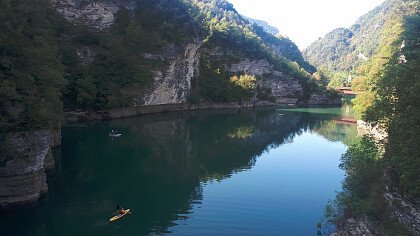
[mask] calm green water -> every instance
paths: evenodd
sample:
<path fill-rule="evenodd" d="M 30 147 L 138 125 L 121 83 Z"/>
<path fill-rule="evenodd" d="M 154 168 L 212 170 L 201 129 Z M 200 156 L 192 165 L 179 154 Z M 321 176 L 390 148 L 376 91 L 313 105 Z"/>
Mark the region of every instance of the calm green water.
<path fill-rule="evenodd" d="M 337 122 L 343 114 L 338 108 L 284 110 L 264 109 L 210 111 L 171 113 L 85 124 L 63 126 L 63 145 L 57 153 L 57 169 L 49 179 L 50 191 L 40 205 L 28 210 L 0 215 L 1 235 L 146 235 L 150 234 L 203 235 L 316 235 L 316 225 L 320 220 L 327 202 L 335 198 L 336 191 L 340 190 L 344 174 L 338 167 L 342 155 L 357 133 L 355 126 Z M 117 203 L 132 209 L 133 213 L 116 222 L 108 223 L 108 219 L 114 214 L 114 207 Z M 106 135 L 112 128 L 124 134 L 121 138 L 111 139 Z"/>

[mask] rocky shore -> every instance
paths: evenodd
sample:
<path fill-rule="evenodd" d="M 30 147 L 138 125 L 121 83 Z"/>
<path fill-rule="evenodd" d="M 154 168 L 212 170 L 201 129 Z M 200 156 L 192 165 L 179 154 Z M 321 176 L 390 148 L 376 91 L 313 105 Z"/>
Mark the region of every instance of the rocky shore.
<path fill-rule="evenodd" d="M 412 201 L 407 197 L 402 195 L 395 186 L 395 185 L 389 178 L 387 171 L 384 171 L 383 178 L 383 183 L 385 191 L 383 192 L 382 196 L 387 206 L 387 215 L 408 229 L 411 235 L 420 235 L 420 208 Z M 375 223 L 366 216 L 360 217 L 355 217 L 349 216 L 338 223 L 336 232 L 332 233 L 331 236 L 356 236 L 363 235 L 367 236 L 378 235 L 387 235 L 384 231 L 382 226 L 378 223 Z M 361 120 L 357 120 L 359 134 L 370 136 L 378 146 L 380 151 L 384 151 L 383 145 L 387 140 L 388 136 L 386 130 L 378 125 L 373 125 Z"/>
<path fill-rule="evenodd" d="M 366 216 L 364 217 L 357 218 L 353 217 L 349 218 L 341 222 L 337 227 L 338 228 L 336 232 L 332 233 L 331 236 L 363 236 L 361 235 L 367 236 L 380 235 L 379 231 L 378 230 L 378 226 L 375 226 Z"/>
<path fill-rule="evenodd" d="M 388 211 L 390 215 L 394 220 L 407 228 L 411 235 L 420 235 L 420 211 L 419 207 L 396 191 L 391 189 L 390 187 L 386 185 L 386 190 L 383 196 L 387 204 Z M 346 219 L 341 221 L 337 226 L 336 232 L 332 233 L 331 236 L 359 236 L 361 235 L 368 236 L 379 235 L 377 236 L 387 235 L 384 231 L 382 226 L 378 223 L 375 223 L 366 216 L 362 217 L 350 217 Z"/>
<path fill-rule="evenodd" d="M 64 121 L 72 122 L 79 121 L 98 120 L 123 118 L 128 117 L 158 113 L 164 112 L 183 111 L 201 110 L 210 109 L 223 109 L 242 108 L 246 108 L 268 106 L 275 106 L 275 105 L 274 103 L 252 102 L 244 102 L 240 104 L 233 102 L 227 103 L 210 103 L 190 104 L 186 103 L 176 104 L 168 104 L 148 106 L 131 107 L 127 108 L 115 109 L 102 111 L 82 110 L 78 110 L 66 111 L 64 114 Z M 284 103 L 286 104 L 276 105 L 276 106 L 282 107 L 296 107 L 295 103 Z"/>
<path fill-rule="evenodd" d="M 39 131 L 25 132 L 9 134 L 6 139 L 6 141 L 14 151 L 10 159 L 0 167 L 0 210 L 5 210 L 37 202 L 40 197 L 48 191 L 48 187 L 46 182 L 47 176 L 46 172 L 55 168 L 54 159 L 51 152 L 51 148 L 57 147 L 61 142 L 61 136 L 60 131 L 52 132 L 43 130 Z"/>

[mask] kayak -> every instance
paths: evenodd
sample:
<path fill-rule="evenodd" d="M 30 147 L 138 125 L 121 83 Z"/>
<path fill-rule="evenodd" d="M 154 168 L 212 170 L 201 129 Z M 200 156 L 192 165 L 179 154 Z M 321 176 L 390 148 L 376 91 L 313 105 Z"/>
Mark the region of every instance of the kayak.
<path fill-rule="evenodd" d="M 121 134 L 109 134 L 110 137 L 120 137 L 123 135 Z"/>
<path fill-rule="evenodd" d="M 123 214 L 119 214 L 109 219 L 111 220 L 108 221 L 113 221 L 117 220 L 121 218 L 127 214 L 130 213 L 130 209 L 127 209 Z"/>

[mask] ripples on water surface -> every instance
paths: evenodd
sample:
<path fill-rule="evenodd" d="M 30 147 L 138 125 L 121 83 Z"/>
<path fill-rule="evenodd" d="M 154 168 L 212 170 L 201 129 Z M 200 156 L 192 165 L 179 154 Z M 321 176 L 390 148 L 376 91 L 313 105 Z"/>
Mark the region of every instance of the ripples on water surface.
<path fill-rule="evenodd" d="M 328 201 L 334 199 L 344 177 L 343 171 L 338 168 L 340 157 L 345 151 L 347 146 L 356 136 L 356 127 L 339 121 L 342 114 L 339 108 L 286 110 L 264 109 L 209 111 L 161 114 L 103 122 L 63 126 L 63 145 L 57 153 L 57 169 L 49 179 L 50 191 L 40 205 L 30 210 L 0 215 L 0 225 L 3 231 L 11 235 L 131 235 L 163 234 L 190 235 L 316 235 L 316 226 L 323 214 L 324 208 Z M 113 206 L 118 203 L 132 209 L 133 213 L 111 224 L 107 221 L 113 214 Z M 124 135 L 118 139 L 110 139 L 106 134 L 112 129 L 117 130 Z"/>

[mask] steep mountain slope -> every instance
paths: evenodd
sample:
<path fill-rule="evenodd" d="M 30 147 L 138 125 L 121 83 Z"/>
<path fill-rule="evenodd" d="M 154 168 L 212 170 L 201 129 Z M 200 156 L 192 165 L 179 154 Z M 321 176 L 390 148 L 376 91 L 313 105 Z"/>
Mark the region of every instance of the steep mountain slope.
<path fill-rule="evenodd" d="M 304 57 L 313 65 L 317 67 L 322 67 L 327 70 L 332 71 L 352 71 L 364 62 L 368 60 L 378 49 L 380 37 L 379 37 L 383 29 L 386 19 L 391 13 L 395 13 L 399 11 L 399 6 L 403 0 L 388 0 L 360 18 L 348 29 L 341 28 L 334 30 L 316 41 L 303 51 Z"/>
<path fill-rule="evenodd" d="M 124 1 L 108 0 L 79 1 L 73 0 L 53 0 L 51 5 L 45 0 L 37 0 L 31 3 L 12 5 L 6 2 L 1 3 L 11 10 L 3 13 L 5 18 L 3 48 L 5 52 L 2 71 L 6 79 L 4 83 L 5 90 L 3 94 L 4 114 L 3 125 L 13 129 L 20 121 L 31 126 L 49 126 L 58 120 L 59 116 L 54 118 L 51 114 L 59 114 L 61 92 L 65 109 L 90 109 L 97 110 L 148 105 L 175 104 L 191 101 L 198 102 L 208 101 L 224 102 L 250 100 L 252 96 L 243 97 L 243 89 L 228 81 L 232 76 L 247 73 L 253 76 L 269 78 L 263 82 L 261 78 L 257 78 L 253 94 L 260 99 L 269 97 L 288 98 L 306 100 L 316 89 L 309 79 L 309 75 L 298 67 L 302 67 L 308 71 L 313 71 L 313 67 L 304 61 L 295 44 L 286 38 L 278 38 L 267 33 L 259 27 L 251 24 L 237 13 L 231 4 L 225 1 L 210 1 L 128 0 Z M 32 67 L 45 69 L 35 71 L 9 58 L 14 49 L 17 53 L 13 58 L 32 58 Z M 245 70 L 244 62 L 252 63 L 260 62 L 267 67 L 259 71 Z M 22 46 L 27 41 L 35 44 L 42 39 L 45 43 L 45 47 L 39 47 L 36 51 L 32 45 L 26 51 Z M 42 111 L 30 107 L 39 106 L 34 102 L 42 101 L 52 104 L 41 106 L 48 110 Z M 21 93 L 25 90 L 42 91 L 48 87 L 49 94 Z M 15 72 L 24 73 L 28 80 L 20 83 Z M 39 55 L 44 52 L 47 58 L 34 57 L 27 53 L 32 50 Z M 218 63 L 204 66 L 205 57 Z M 274 89 L 275 86 L 283 88 L 281 93 Z M 288 89 L 286 84 L 294 84 L 293 89 Z M 216 89 L 225 89 L 217 95 Z M 263 96 L 256 91 L 265 91 Z M 214 74 L 204 73 L 207 69 Z M 33 99 L 38 96 L 45 99 Z M 233 65 L 243 63 L 239 67 Z M 51 117 L 56 121 L 51 123 Z M 31 79 L 36 81 L 27 83 Z"/>
<path fill-rule="evenodd" d="M 264 21 L 242 16 L 245 19 L 249 21 L 252 25 L 253 30 L 254 30 L 258 37 L 260 37 L 266 45 L 278 55 L 284 57 L 290 61 L 298 63 L 298 65 L 304 69 L 308 72 L 312 73 L 316 71 L 315 67 L 313 66 L 304 59 L 301 52 L 295 43 L 286 36 L 279 35 L 279 31 L 277 28 L 270 25 Z"/>

